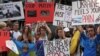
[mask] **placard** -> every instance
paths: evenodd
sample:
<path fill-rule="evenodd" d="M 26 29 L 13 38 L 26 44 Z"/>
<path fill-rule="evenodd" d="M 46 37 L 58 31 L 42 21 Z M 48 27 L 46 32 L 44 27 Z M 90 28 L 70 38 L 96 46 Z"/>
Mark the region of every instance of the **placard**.
<path fill-rule="evenodd" d="M 0 52 L 7 51 L 8 50 L 6 46 L 6 40 L 9 40 L 10 39 L 10 35 L 8 31 L 4 31 L 0 30 Z"/>
<path fill-rule="evenodd" d="M 70 39 L 66 39 L 62 40 L 58 39 L 59 40 L 47 41 L 44 42 L 44 46 L 45 56 L 70 56 L 70 52 L 69 47 Z"/>
<path fill-rule="evenodd" d="M 53 22 L 53 18 L 54 10 L 54 3 L 40 2 L 41 3 L 36 2 L 38 3 L 26 3 L 25 6 L 25 18 L 26 16 L 25 22 L 27 23 L 31 23 L 35 22 L 40 21 Z"/>
<path fill-rule="evenodd" d="M 21 2 L 16 2 L 4 3 L 0 4 L 0 21 L 7 21 L 8 19 L 13 20 L 24 19 L 24 15 L 22 2 L 20 1 Z"/>
<path fill-rule="evenodd" d="M 62 24 L 64 28 L 65 27 L 71 27 L 72 14 L 72 7 L 67 5 L 59 4 L 57 2 L 55 9 L 54 17 L 53 24 L 53 25 L 58 26 L 60 24 Z"/>
<path fill-rule="evenodd" d="M 11 40 L 7 40 L 6 43 L 6 47 L 7 47 L 11 50 L 17 54 L 19 54 L 18 48 L 17 47 L 15 43 Z"/>
<path fill-rule="evenodd" d="M 72 2 L 72 10 L 73 8 L 72 12 L 72 16 L 73 20 L 72 21 L 72 25 L 82 25 L 95 24 L 99 24 L 100 22 L 100 0 L 85 0 L 83 1 L 78 1 Z"/>

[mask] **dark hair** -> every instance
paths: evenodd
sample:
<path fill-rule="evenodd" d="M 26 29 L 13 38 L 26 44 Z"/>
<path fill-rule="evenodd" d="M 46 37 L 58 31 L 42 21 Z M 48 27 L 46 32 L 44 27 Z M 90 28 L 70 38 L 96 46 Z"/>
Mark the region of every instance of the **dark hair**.
<path fill-rule="evenodd" d="M 58 26 L 55 31 L 56 35 L 58 32 L 58 30 L 63 30 L 63 28 L 59 26 Z"/>
<path fill-rule="evenodd" d="M 96 28 L 92 25 L 89 25 L 85 28 L 94 28 L 92 29 Z"/>
<path fill-rule="evenodd" d="M 93 29 L 96 35 L 96 30 L 94 26 L 95 25 L 90 25 L 86 26 L 86 32 L 88 28 L 93 28 Z"/>
<path fill-rule="evenodd" d="M 59 39 L 58 32 L 58 30 L 63 30 L 63 28 L 59 26 L 58 26 L 55 31 L 55 38 L 58 39 Z"/>
<path fill-rule="evenodd" d="M 39 26 L 39 30 L 38 28 L 39 32 L 41 32 L 41 28 L 42 29 L 46 30 L 46 27 L 45 26 L 41 26 L 40 28 Z"/>
<path fill-rule="evenodd" d="M 31 30 L 28 26 L 24 26 L 23 30 L 22 31 L 22 36 L 19 37 L 19 40 L 22 41 L 23 41 L 23 35 L 26 27 L 28 27 L 28 33 L 27 34 L 28 42 L 30 42 L 31 44 L 32 40 Z"/>

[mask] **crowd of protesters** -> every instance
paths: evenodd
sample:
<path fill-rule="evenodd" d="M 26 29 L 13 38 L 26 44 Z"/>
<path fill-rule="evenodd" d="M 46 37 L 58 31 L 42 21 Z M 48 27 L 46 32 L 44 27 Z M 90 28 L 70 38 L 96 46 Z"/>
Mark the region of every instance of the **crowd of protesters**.
<path fill-rule="evenodd" d="M 36 23 L 34 31 L 31 29 L 33 29 L 31 25 L 29 24 L 25 24 L 22 29 L 23 30 L 19 30 L 19 26 L 18 22 L 14 22 L 14 23 L 7 21 L 9 22 L 0 22 L 0 30 L 7 31 L 11 32 L 10 33 L 10 40 L 13 40 L 18 48 L 20 52 L 20 55 L 18 56 L 30 56 L 29 52 L 30 53 L 32 51 L 34 51 L 36 55 L 37 56 L 44 56 L 44 53 L 43 40 L 48 40 L 50 41 L 52 39 L 60 39 L 71 38 L 70 45 L 70 55 L 73 56 L 99 56 L 100 54 L 99 55 L 100 50 L 99 48 L 100 44 L 99 46 L 100 42 L 100 26 L 90 25 L 82 26 L 78 26 L 74 27 L 71 29 L 62 27 L 62 25 L 57 26 L 55 30 L 56 31 L 51 31 L 51 27 L 50 29 L 48 25 L 46 22 L 47 21 L 39 22 L 39 21 Z M 6 51 L 2 51 L 4 52 L 0 52 L 0 56 L 8 56 L 6 55 L 10 52 Z M 51 33 L 55 32 L 55 34 L 53 34 Z M 79 53 L 78 51 L 79 49 Z M 66 29 L 68 30 L 65 30 Z"/>
<path fill-rule="evenodd" d="M 52 41 L 54 39 L 60 39 L 71 38 L 70 45 L 70 55 L 73 56 L 100 56 L 100 26 L 98 25 L 99 26 L 91 25 L 79 26 L 75 26 L 71 28 L 66 28 L 62 27 L 62 25 L 61 24 L 55 28 L 56 29 L 52 31 L 52 28 L 49 27 L 46 21 L 41 22 L 39 21 L 35 24 L 37 25 L 32 25 L 36 27 L 35 28 L 34 31 L 31 24 L 25 24 L 21 30 L 18 29 L 22 27 L 19 27 L 19 23 L 17 22 L 11 23 L 13 22 L 9 21 L 7 22 L 0 22 L 0 30 L 7 31 L 11 32 L 10 33 L 10 40 L 13 40 L 20 52 L 19 56 L 30 56 L 30 54 L 28 54 L 32 51 L 34 51 L 36 55 L 37 56 L 44 56 L 44 52 L 43 41 L 46 40 Z M 3 51 L 3 53 L 1 49 L 0 52 L 0 56 L 8 56 L 9 51 Z M 5 3 L 9 1 L 3 0 L 4 3 L 5 1 Z"/>

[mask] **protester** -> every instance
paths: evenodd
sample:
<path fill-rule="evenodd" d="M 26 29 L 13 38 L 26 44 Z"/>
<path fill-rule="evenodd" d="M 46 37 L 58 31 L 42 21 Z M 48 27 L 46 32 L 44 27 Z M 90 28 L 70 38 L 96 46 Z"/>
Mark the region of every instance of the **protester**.
<path fill-rule="evenodd" d="M 0 22 L 0 30 L 7 31 L 6 28 L 7 24 L 4 22 Z M 8 56 L 8 53 L 7 52 L 9 51 L 5 50 L 4 51 L 0 49 L 0 56 Z"/>
<path fill-rule="evenodd" d="M 17 46 L 17 48 L 20 50 L 21 54 L 20 52 L 19 56 L 30 56 L 30 53 L 29 55 L 30 51 L 34 50 L 35 52 L 35 44 L 34 43 L 30 43 L 18 41 L 14 39 L 13 40 Z"/>
<path fill-rule="evenodd" d="M 13 30 L 11 32 L 12 37 L 16 39 L 17 40 L 20 35 L 21 37 L 21 32 L 19 30 L 19 26 L 18 22 L 15 22 L 13 25 Z"/>
<path fill-rule="evenodd" d="M 36 45 L 36 55 L 39 56 L 44 56 L 44 50 L 43 41 L 46 40 L 50 40 L 51 36 L 51 32 L 52 33 L 50 28 L 48 26 L 45 21 L 43 22 L 37 22 L 37 24 L 35 30 L 35 34 L 36 34 L 35 38 L 36 42 L 35 41 Z"/>
<path fill-rule="evenodd" d="M 31 30 L 29 26 L 26 26 L 23 28 L 22 35 L 18 37 L 19 42 L 20 41 L 24 41 L 30 43 L 34 42 L 33 41 L 33 38 L 31 32 Z"/>
<path fill-rule="evenodd" d="M 80 43 L 81 47 L 85 48 L 84 49 L 83 54 L 83 56 L 96 56 L 96 47 L 100 40 L 100 34 L 99 34 L 95 31 L 97 30 L 94 26 L 90 25 L 86 27 L 86 33 L 88 34 L 85 35 L 82 27 L 79 29 L 81 33 Z M 98 31 L 100 31 L 99 28 Z"/>
<path fill-rule="evenodd" d="M 80 40 L 80 33 L 78 29 L 78 27 L 74 27 L 73 30 L 73 34 L 71 35 L 73 35 L 71 39 L 70 48 L 70 55 L 73 56 L 80 56 L 80 50 L 79 52 L 80 48 L 79 42 Z"/>
<path fill-rule="evenodd" d="M 48 26 L 45 21 L 41 23 L 39 22 L 38 22 L 36 27 L 35 32 L 37 32 L 37 29 L 40 33 L 40 40 L 50 40 L 51 36 L 52 33 L 50 28 Z M 47 32 L 47 33 L 46 34 L 46 32 Z"/>
<path fill-rule="evenodd" d="M 55 34 L 56 35 L 55 38 L 58 39 L 65 39 L 66 38 L 65 35 L 63 28 L 63 27 L 58 26 L 56 29 Z"/>

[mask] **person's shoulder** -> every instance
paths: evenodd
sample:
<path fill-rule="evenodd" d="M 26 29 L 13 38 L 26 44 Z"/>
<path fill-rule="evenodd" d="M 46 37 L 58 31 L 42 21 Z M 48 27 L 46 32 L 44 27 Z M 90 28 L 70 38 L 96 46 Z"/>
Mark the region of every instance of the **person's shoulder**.
<path fill-rule="evenodd" d="M 100 34 L 96 34 L 97 37 L 100 37 Z"/>

